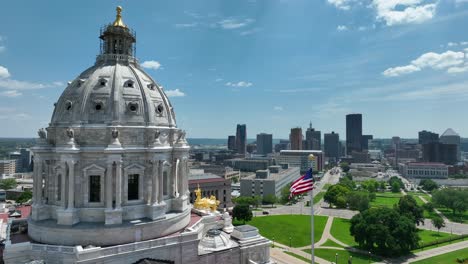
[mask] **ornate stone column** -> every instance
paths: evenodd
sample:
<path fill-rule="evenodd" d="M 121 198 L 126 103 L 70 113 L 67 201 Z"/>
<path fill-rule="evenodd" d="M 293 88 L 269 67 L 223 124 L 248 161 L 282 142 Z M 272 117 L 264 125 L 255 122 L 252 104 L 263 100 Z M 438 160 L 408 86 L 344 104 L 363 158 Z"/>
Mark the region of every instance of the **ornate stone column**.
<path fill-rule="evenodd" d="M 163 197 L 163 162 L 156 159 L 152 161 L 153 166 L 152 167 L 152 183 L 151 204 L 148 206 L 147 217 L 153 220 L 161 219 L 165 218 L 166 204 L 162 201 Z"/>
<path fill-rule="evenodd" d="M 115 208 L 117 209 L 121 209 L 122 199 L 122 161 L 120 160 L 116 162 L 116 203 Z"/>
<path fill-rule="evenodd" d="M 68 167 L 68 173 L 62 173 L 62 197 L 61 202 L 62 208 L 57 210 L 57 224 L 62 225 L 73 225 L 79 222 L 78 211 L 74 208 L 75 194 L 74 190 L 75 188 L 75 165 L 77 164 L 77 160 L 72 157 L 67 157 L 65 160 L 66 167 Z M 67 197 L 64 190 L 68 190 L 68 198 L 67 207 L 65 210 L 65 197 Z M 68 188 L 66 188 L 66 174 L 68 174 Z M 67 172 L 67 169 L 64 171 Z"/>
<path fill-rule="evenodd" d="M 67 209 L 69 210 L 73 210 L 74 208 L 74 201 L 75 195 L 74 197 L 75 181 L 75 166 L 76 162 L 75 160 L 71 160 L 67 162 L 69 170 L 68 177 L 68 204 Z"/>
<path fill-rule="evenodd" d="M 158 187 L 160 183 L 158 182 L 159 178 L 158 171 L 159 173 L 159 161 L 157 160 L 153 160 L 152 163 L 152 183 L 151 200 L 151 204 L 154 205 L 158 203 Z"/>
<path fill-rule="evenodd" d="M 113 194 L 112 192 L 113 182 L 112 178 L 113 174 L 113 162 L 108 162 L 107 165 L 106 177 L 105 184 L 106 204 L 106 206 L 107 210 L 111 210 L 113 206 L 112 203 Z"/>
<path fill-rule="evenodd" d="M 60 205 L 62 209 L 65 209 L 66 193 L 66 169 L 64 166 L 64 169 L 61 174 L 61 184 L 60 189 L 61 187 L 61 192 Z"/>
<path fill-rule="evenodd" d="M 41 220 L 49 218 L 47 212 L 42 208 L 44 207 L 43 202 L 43 195 L 42 191 L 43 187 L 42 188 L 43 182 L 43 163 L 42 158 L 38 157 L 34 159 L 35 169 L 34 167 L 33 192 L 33 203 L 31 216 L 33 220 Z"/>

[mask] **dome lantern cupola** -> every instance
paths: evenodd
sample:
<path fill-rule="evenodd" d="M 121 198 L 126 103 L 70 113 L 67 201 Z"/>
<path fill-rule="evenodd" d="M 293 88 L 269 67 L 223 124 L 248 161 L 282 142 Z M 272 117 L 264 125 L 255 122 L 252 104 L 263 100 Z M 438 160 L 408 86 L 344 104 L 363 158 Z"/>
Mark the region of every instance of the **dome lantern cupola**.
<path fill-rule="evenodd" d="M 135 52 L 135 48 L 136 36 L 135 32 L 126 26 L 123 22 L 121 14 L 122 9 L 119 5 L 116 9 L 117 12 L 115 21 L 111 24 L 106 25 L 101 30 L 100 39 L 102 40 L 101 45 L 101 53 L 99 57 L 102 57 L 106 55 L 126 55 L 133 58 Z M 118 56 L 119 60 L 125 57 L 123 56 Z"/>

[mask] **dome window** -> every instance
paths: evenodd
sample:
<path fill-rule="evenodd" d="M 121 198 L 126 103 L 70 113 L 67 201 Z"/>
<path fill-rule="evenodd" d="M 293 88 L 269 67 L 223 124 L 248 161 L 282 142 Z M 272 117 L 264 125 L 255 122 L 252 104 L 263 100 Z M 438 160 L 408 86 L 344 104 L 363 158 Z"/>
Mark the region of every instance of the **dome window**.
<path fill-rule="evenodd" d="M 68 111 L 70 111 L 72 108 L 72 102 L 70 101 L 66 101 L 65 105 L 65 109 Z"/>
<path fill-rule="evenodd" d="M 157 105 L 155 110 L 157 114 L 161 116 L 164 110 L 164 107 L 161 103 Z"/>
<path fill-rule="evenodd" d="M 77 87 L 81 87 L 81 86 L 85 81 L 85 79 L 79 79 L 77 83 Z"/>
<path fill-rule="evenodd" d="M 100 111 L 103 110 L 103 106 L 104 107 L 102 102 L 100 101 L 98 101 L 94 103 L 94 108 L 96 111 Z"/>
<path fill-rule="evenodd" d="M 102 86 L 106 86 L 108 81 L 106 81 L 108 80 L 104 78 L 100 78 L 99 81 L 99 85 Z"/>
<path fill-rule="evenodd" d="M 155 84 L 151 83 L 146 86 L 151 90 L 155 90 Z"/>
<path fill-rule="evenodd" d="M 128 110 L 131 112 L 137 112 L 138 108 L 138 103 L 133 102 L 129 102 L 131 103 L 128 103 Z"/>
<path fill-rule="evenodd" d="M 128 80 L 124 83 L 124 87 L 133 88 L 134 88 L 134 81 L 132 80 Z"/>

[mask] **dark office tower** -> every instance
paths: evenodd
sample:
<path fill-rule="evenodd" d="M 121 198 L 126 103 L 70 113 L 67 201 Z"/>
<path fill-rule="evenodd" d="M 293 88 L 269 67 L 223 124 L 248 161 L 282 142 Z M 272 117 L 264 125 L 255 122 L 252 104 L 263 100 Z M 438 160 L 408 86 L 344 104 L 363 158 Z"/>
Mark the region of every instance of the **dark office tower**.
<path fill-rule="evenodd" d="M 438 142 L 439 140 L 439 135 L 436 133 L 424 130 L 419 132 L 418 133 L 418 143 L 422 145 L 429 143 Z"/>
<path fill-rule="evenodd" d="M 357 152 L 361 152 L 362 150 L 362 114 L 350 114 L 346 115 L 346 151 L 349 156 L 353 151 Z"/>
<path fill-rule="evenodd" d="M 456 144 L 445 144 L 437 142 L 430 142 L 432 143 L 423 144 L 423 161 L 428 162 L 441 162 L 450 165 L 454 165 L 457 161 L 457 149 L 458 149 Z"/>
<path fill-rule="evenodd" d="M 372 140 L 373 139 L 373 135 L 363 135 L 362 137 L 362 141 L 361 145 L 363 150 L 368 150 L 369 148 L 369 140 Z"/>
<path fill-rule="evenodd" d="M 272 138 L 272 134 L 260 133 L 262 134 L 257 134 L 257 154 L 266 155 L 273 152 L 273 145 Z"/>
<path fill-rule="evenodd" d="M 244 124 L 239 124 L 237 125 L 236 136 L 236 149 L 237 153 L 241 154 L 245 154 L 246 152 L 247 138 L 246 125 Z"/>
<path fill-rule="evenodd" d="M 303 139 L 302 130 L 300 127 L 296 127 L 298 128 L 293 128 L 291 129 L 290 138 L 291 150 L 302 150 Z"/>
<path fill-rule="evenodd" d="M 235 150 L 236 146 L 236 137 L 232 135 L 230 136 L 228 136 L 228 140 L 227 147 L 228 145 L 228 150 Z"/>
<path fill-rule="evenodd" d="M 306 150 L 321 150 L 321 131 L 316 130 L 313 128 L 312 127 L 312 123 L 310 123 L 310 125 L 308 129 L 306 131 L 306 137 L 304 146 Z"/>
<path fill-rule="evenodd" d="M 333 132 L 331 133 L 325 133 L 324 136 L 324 146 L 325 156 L 329 158 L 331 161 L 332 159 L 336 162 L 338 160 L 340 156 L 340 152 L 341 148 L 339 140 L 339 134 Z"/>

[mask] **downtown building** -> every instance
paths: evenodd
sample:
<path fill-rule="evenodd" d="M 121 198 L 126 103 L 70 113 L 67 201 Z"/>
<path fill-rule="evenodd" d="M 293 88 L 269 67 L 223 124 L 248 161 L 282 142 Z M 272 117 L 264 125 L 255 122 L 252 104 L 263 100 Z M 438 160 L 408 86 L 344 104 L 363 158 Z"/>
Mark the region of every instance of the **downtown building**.
<path fill-rule="evenodd" d="M 325 161 L 323 152 L 319 150 L 281 150 L 279 156 L 277 156 L 277 164 L 281 165 L 282 164 L 288 164 L 289 167 L 299 167 L 301 173 L 306 172 L 312 166 L 315 172 L 319 172 L 323 170 Z M 315 159 L 311 161 L 309 158 L 310 155 L 314 155 Z"/>
<path fill-rule="evenodd" d="M 361 152 L 362 150 L 362 114 L 349 114 L 347 115 L 346 116 L 346 151 L 347 155 L 351 155 L 352 152 Z"/>
<path fill-rule="evenodd" d="M 292 128 L 290 134 L 290 149 L 293 150 L 302 150 L 303 144 L 303 139 L 302 128 L 298 127 L 296 128 Z"/>
<path fill-rule="evenodd" d="M 300 174 L 299 167 L 288 167 L 288 165 L 284 165 L 280 166 L 271 166 L 264 170 L 258 170 L 254 176 L 250 176 L 240 179 L 240 192 L 241 196 L 245 196 L 252 197 L 257 196 L 264 197 L 269 195 L 273 195 L 277 197 L 281 196 L 281 190 L 290 183 L 299 178 Z"/>
<path fill-rule="evenodd" d="M 404 177 L 408 178 L 431 179 L 447 179 L 449 174 L 449 166 L 442 163 L 434 162 L 412 162 L 405 164 L 400 167 L 400 171 Z"/>
<path fill-rule="evenodd" d="M 306 138 L 304 142 L 303 140 L 303 149 L 306 150 L 321 150 L 321 131 L 316 130 L 312 127 L 312 123 L 310 123 L 309 127 L 306 131 Z"/>
<path fill-rule="evenodd" d="M 339 134 L 336 133 L 332 131 L 332 133 L 325 133 L 324 136 L 324 149 L 325 157 L 326 157 L 332 162 L 337 162 L 339 159 L 341 155 L 340 154 L 340 147 L 341 149 L 339 138 Z"/>
<path fill-rule="evenodd" d="M 261 155 L 265 155 L 270 154 L 273 152 L 273 138 L 272 134 L 260 133 L 262 134 L 257 134 L 257 139 L 256 143 L 257 149 L 257 154 Z"/>
<path fill-rule="evenodd" d="M 247 148 L 247 136 L 246 125 L 244 124 L 238 124 L 236 130 L 236 134 L 235 141 L 236 149 L 237 153 L 242 154 L 246 154 Z"/>

